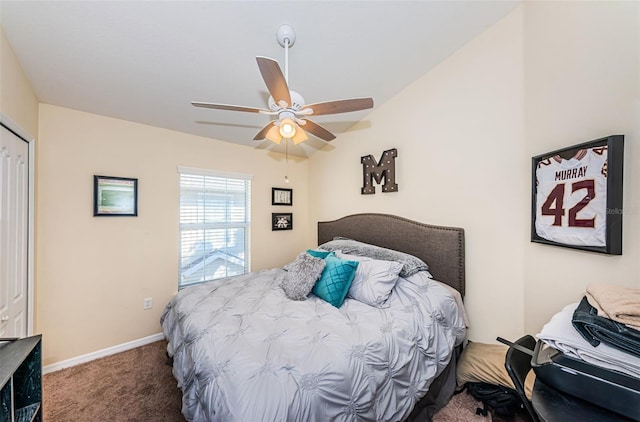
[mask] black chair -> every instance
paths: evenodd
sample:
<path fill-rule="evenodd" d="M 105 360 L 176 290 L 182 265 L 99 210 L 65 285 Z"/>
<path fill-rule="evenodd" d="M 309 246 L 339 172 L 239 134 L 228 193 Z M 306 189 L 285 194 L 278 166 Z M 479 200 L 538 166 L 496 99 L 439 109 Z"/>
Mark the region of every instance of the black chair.
<path fill-rule="evenodd" d="M 505 363 L 505 367 L 525 407 L 533 422 L 539 422 L 539 419 L 533 408 L 531 403 L 526 396 L 524 386 L 527 375 L 531 369 L 531 355 L 510 346 L 506 354 Z M 530 335 L 526 335 L 513 342 L 533 352 L 536 342 L 535 338 Z"/>

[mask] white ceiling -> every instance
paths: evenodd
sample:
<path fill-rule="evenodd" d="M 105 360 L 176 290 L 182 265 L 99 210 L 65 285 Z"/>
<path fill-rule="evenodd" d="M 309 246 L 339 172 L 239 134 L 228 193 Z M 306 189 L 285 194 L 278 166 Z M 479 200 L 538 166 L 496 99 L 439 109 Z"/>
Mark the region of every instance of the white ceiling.
<path fill-rule="evenodd" d="M 263 108 L 269 96 L 256 64 L 255 55 L 273 57 L 284 67 L 284 49 L 276 42 L 275 31 L 285 22 L 295 28 L 297 38 L 289 53 L 289 86 L 304 96 L 307 103 L 354 97 L 373 97 L 375 106 L 383 103 L 516 7 L 518 1 L 240 1 L 19 1 L 1 0 L 0 17 L 3 29 L 36 93 L 41 102 L 231 142 L 279 151 L 284 149 L 268 141 L 253 141 L 254 135 L 269 121 L 269 117 L 257 114 L 194 108 L 190 101 L 214 102 Z M 338 136 L 333 142 L 340 142 L 340 135 L 356 122 L 366 118 L 370 110 L 329 116 L 319 116 L 313 119 Z M 311 136 L 308 141 L 288 151 L 293 154 L 307 157 L 325 143 Z"/>

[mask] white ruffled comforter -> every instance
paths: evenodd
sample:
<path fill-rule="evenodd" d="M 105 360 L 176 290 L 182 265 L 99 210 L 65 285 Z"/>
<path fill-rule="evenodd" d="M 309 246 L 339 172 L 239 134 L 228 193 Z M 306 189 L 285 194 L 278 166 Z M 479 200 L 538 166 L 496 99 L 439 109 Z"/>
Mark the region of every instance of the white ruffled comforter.
<path fill-rule="evenodd" d="M 190 421 L 231 421 L 246 422 L 269 421 L 398 421 L 407 417 L 417 401 L 425 395 L 432 381 L 449 362 L 453 347 L 463 341 L 466 331 L 462 315 L 449 291 L 441 284 L 418 274 L 399 281 L 390 298 L 390 308 L 378 309 L 347 298 L 340 310 L 312 295 L 305 301 L 289 301 L 278 284 L 282 269 L 272 269 L 208 283 L 180 291 L 167 306 L 161 318 L 162 327 L 169 344 L 169 353 L 174 359 L 173 373 L 183 393 L 183 415 Z"/>

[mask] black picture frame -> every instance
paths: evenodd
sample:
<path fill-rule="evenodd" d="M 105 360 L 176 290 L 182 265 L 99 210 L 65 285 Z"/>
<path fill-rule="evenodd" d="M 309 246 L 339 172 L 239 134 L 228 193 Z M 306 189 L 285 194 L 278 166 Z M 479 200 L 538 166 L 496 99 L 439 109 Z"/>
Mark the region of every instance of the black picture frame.
<path fill-rule="evenodd" d="M 288 188 L 280 188 L 272 187 L 272 205 L 278 205 L 293 206 L 293 190 Z"/>
<path fill-rule="evenodd" d="M 531 241 L 551 245 L 613 255 L 622 255 L 623 188 L 624 135 L 612 135 L 532 157 Z"/>
<path fill-rule="evenodd" d="M 293 224 L 292 213 L 272 213 L 272 231 L 293 230 Z"/>
<path fill-rule="evenodd" d="M 107 176 L 94 175 L 94 195 L 93 199 L 94 205 L 94 216 L 138 216 L 138 211 L 137 203 L 138 201 L 138 179 L 134 178 L 130 178 Z"/>

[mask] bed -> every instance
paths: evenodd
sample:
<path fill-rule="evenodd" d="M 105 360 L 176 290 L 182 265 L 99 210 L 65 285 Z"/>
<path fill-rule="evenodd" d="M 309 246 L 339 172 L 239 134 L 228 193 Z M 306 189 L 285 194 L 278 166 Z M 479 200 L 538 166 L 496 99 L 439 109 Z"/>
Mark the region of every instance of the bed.
<path fill-rule="evenodd" d="M 451 397 L 455 383 L 455 357 L 465 336 L 464 310 L 460 306 L 465 287 L 464 229 L 429 225 L 386 214 L 354 214 L 337 220 L 318 223 L 318 250 L 330 250 L 335 238 L 344 238 L 408 254 L 427 264 L 429 269 L 419 269 L 413 274 L 401 273 L 384 304 L 373 306 L 347 296 L 339 308 L 312 294 L 305 300 L 290 300 L 281 287 L 286 267 L 254 272 L 183 289 L 167 305 L 161 318 L 163 332 L 168 342 L 167 352 L 173 358 L 173 373 L 183 394 L 182 413 L 188 421 L 349 421 L 353 420 L 392 421 L 426 420 Z"/>

